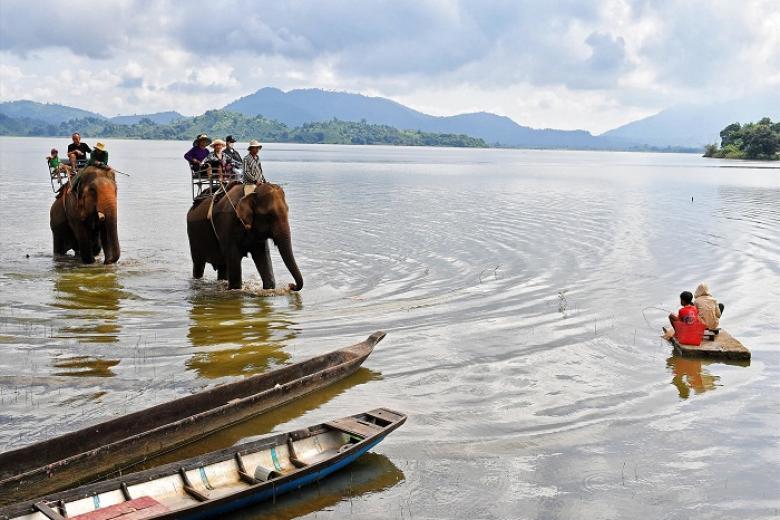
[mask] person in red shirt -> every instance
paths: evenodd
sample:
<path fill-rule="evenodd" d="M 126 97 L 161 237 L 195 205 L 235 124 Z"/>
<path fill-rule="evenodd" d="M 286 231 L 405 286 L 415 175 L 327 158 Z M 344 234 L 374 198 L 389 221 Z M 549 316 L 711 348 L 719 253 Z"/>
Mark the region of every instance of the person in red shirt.
<path fill-rule="evenodd" d="M 676 315 L 673 313 L 669 315 L 669 320 L 673 327 L 678 340 L 681 343 L 693 345 L 699 345 L 702 339 L 705 327 L 699 317 L 698 311 L 693 302 L 693 295 L 690 291 L 685 291 L 680 294 L 680 299 L 681 307 Z"/>

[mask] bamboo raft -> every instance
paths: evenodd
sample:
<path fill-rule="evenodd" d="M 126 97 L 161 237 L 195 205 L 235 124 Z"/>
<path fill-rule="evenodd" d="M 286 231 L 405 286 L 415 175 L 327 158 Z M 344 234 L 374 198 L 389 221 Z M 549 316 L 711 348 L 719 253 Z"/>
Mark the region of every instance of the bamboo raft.
<path fill-rule="evenodd" d="M 106 476 L 199 439 L 321 389 L 354 373 L 385 336 L 385 332 L 375 332 L 363 342 L 235 382 L 222 385 L 41 442 L 0 454 L 0 505 L 65 489 L 74 485 Z"/>
<path fill-rule="evenodd" d="M 718 334 L 711 339 L 704 339 L 701 344 L 697 346 L 684 344 L 680 343 L 677 338 L 673 336 L 669 341 L 673 346 L 674 353 L 680 356 L 687 357 L 698 357 L 717 358 L 733 360 L 751 360 L 751 352 L 740 342 L 723 329 L 720 329 Z"/>
<path fill-rule="evenodd" d="M 406 421 L 406 415 L 390 410 L 381 408 L 295 431 L 276 435 L 256 441 L 151 469 L 0 509 L 0 520 L 125 520 L 220 517 L 228 512 L 270 499 L 321 479 L 356 460 Z"/>

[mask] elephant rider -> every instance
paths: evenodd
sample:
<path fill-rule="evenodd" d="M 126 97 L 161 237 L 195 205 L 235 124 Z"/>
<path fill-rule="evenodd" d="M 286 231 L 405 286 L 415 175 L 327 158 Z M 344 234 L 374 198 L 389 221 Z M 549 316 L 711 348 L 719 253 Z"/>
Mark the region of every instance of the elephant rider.
<path fill-rule="evenodd" d="M 229 159 L 232 164 L 232 169 L 234 174 L 238 175 L 243 167 L 242 158 L 239 152 L 233 146 L 236 140 L 232 135 L 228 135 L 225 139 L 226 145 L 224 153 Z"/>
<path fill-rule="evenodd" d="M 89 165 L 104 166 L 108 166 L 108 153 L 104 144 L 98 141 L 95 146 L 91 154 L 90 153 L 90 158 L 87 164 Z"/>
<path fill-rule="evenodd" d="M 225 152 L 226 142 L 220 139 L 215 139 L 210 145 L 213 149 L 202 162 L 203 166 L 211 166 L 212 173 L 216 170 L 221 173 L 221 176 L 228 176 L 232 174 L 233 163 L 229 156 Z"/>
<path fill-rule="evenodd" d="M 75 171 L 78 169 L 78 161 L 86 162 L 87 158 L 87 154 L 91 154 L 92 150 L 86 143 L 81 142 L 81 138 L 80 133 L 76 132 L 72 134 L 72 143 L 68 145 L 67 154 L 70 161 L 71 168 Z"/>
<path fill-rule="evenodd" d="M 209 154 L 207 147 L 213 141 L 205 134 L 199 134 L 193 142 L 193 146 L 189 151 L 185 153 L 184 157 L 190 165 L 190 166 L 194 173 L 201 169 L 203 162 Z"/>
<path fill-rule="evenodd" d="M 108 153 L 104 144 L 100 142 L 98 142 L 92 151 L 87 166 L 97 166 L 108 167 Z M 80 186 L 83 169 L 77 172 L 72 181 L 72 188 L 75 194 L 78 195 Z"/>
<path fill-rule="evenodd" d="M 70 174 L 71 169 L 65 162 L 60 160 L 57 148 L 51 148 L 50 155 L 46 157 L 49 168 L 52 173 L 58 173 L 63 172 L 67 174 Z"/>
<path fill-rule="evenodd" d="M 267 182 L 264 177 L 259 156 L 259 152 L 262 146 L 258 141 L 254 139 L 250 141 L 248 148 L 249 153 L 243 158 L 243 178 L 244 184 L 250 184 L 263 183 Z"/>

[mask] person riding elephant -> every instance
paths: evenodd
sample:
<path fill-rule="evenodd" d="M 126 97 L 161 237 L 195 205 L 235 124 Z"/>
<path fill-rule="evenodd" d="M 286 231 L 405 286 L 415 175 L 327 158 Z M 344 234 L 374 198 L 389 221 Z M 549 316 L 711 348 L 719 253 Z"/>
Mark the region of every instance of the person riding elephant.
<path fill-rule="evenodd" d="M 55 255 L 64 255 L 71 249 L 80 257 L 83 263 L 88 264 L 94 263 L 96 256 L 103 250 L 105 264 L 116 263 L 120 256 L 120 248 L 117 230 L 117 190 L 114 171 L 107 167 L 87 166 L 81 172 L 81 187 L 78 196 L 68 183 L 61 189 L 50 210 L 50 226 L 53 237 L 53 251 Z"/>
<path fill-rule="evenodd" d="M 275 243 L 285 265 L 296 281 L 288 287 L 295 292 L 303 288 L 303 279 L 294 257 L 288 215 L 288 209 L 283 189 L 273 183 L 258 184 L 252 192 L 245 194 L 244 186 L 236 185 L 229 189 L 225 196 L 215 202 L 210 198 L 196 200 L 187 215 L 187 229 L 193 265 L 193 278 L 200 279 L 203 275 L 206 263 L 210 263 L 217 271 L 219 280 L 228 279 L 230 289 L 240 289 L 242 285 L 241 261 L 249 252 L 263 281 L 263 289 L 272 289 L 276 287 L 268 243 L 269 238 Z"/>

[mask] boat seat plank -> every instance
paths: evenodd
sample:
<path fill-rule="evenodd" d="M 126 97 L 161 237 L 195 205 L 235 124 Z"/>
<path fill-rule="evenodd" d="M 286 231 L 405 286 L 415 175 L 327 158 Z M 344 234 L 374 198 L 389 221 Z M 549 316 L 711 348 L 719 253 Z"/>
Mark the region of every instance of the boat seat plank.
<path fill-rule="evenodd" d="M 200 502 L 205 502 L 209 500 L 208 495 L 196 489 L 192 484 L 184 468 L 180 468 L 179 473 L 183 482 L 183 488 L 186 493 L 196 500 Z"/>
<path fill-rule="evenodd" d="M 91 512 L 68 518 L 68 520 L 139 520 L 153 517 L 159 514 L 170 510 L 163 504 L 151 497 L 145 496 L 137 499 L 106 507 Z"/>
<path fill-rule="evenodd" d="M 350 434 L 358 436 L 362 438 L 366 438 L 371 436 L 382 430 L 382 427 L 365 421 L 350 417 L 350 418 L 339 419 L 325 423 L 328 427 Z"/>
<path fill-rule="evenodd" d="M 38 502 L 34 504 L 35 511 L 36 510 L 51 520 L 65 520 L 66 517 L 63 516 L 59 513 L 53 510 L 47 503 L 43 502 Z"/>
<path fill-rule="evenodd" d="M 254 477 L 248 474 L 245 464 L 242 457 L 240 453 L 236 452 L 234 456 L 238 469 L 238 473 L 240 480 L 250 485 L 254 485 L 260 483 L 260 481 Z"/>
<path fill-rule="evenodd" d="M 287 445 L 288 449 L 289 459 L 293 466 L 297 468 L 304 468 L 308 466 L 307 463 L 299 459 L 296 453 L 291 436 L 287 436 Z"/>
<path fill-rule="evenodd" d="M 404 416 L 403 415 L 384 408 L 380 408 L 366 413 L 366 415 L 385 421 L 394 422 L 401 420 Z"/>

